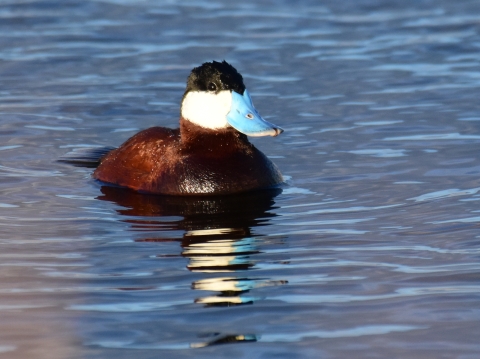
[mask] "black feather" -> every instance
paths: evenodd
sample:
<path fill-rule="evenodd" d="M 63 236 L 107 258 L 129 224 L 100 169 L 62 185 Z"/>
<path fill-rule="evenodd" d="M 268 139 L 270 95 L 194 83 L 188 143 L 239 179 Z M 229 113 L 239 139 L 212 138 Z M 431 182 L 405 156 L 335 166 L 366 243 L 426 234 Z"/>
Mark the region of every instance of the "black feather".
<path fill-rule="evenodd" d="M 115 148 L 107 146 L 108 147 L 88 148 L 78 148 L 71 151 L 60 157 L 57 161 L 70 164 L 74 166 L 79 167 L 96 168 L 100 163 L 103 157 Z"/>

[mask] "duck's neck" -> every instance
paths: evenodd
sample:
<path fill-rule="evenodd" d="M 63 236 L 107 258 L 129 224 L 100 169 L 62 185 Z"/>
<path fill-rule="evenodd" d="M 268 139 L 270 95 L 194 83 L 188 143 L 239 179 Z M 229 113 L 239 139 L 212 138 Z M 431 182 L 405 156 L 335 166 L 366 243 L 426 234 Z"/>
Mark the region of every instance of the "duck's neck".
<path fill-rule="evenodd" d="M 242 148 L 246 150 L 250 149 L 252 146 L 248 140 L 247 136 L 239 132 L 233 128 L 216 129 L 214 130 L 204 128 L 189 121 L 181 117 L 180 122 L 180 130 L 181 140 L 185 149 L 199 151 L 224 153 L 229 152 L 238 151 Z"/>

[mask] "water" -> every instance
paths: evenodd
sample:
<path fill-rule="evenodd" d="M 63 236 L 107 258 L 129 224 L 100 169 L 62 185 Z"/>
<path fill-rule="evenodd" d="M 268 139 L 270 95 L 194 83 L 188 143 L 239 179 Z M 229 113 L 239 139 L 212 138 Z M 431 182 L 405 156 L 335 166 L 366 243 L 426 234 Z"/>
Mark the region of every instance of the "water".
<path fill-rule="evenodd" d="M 0 317 L 0 354 L 6 358 L 312 358 L 477 358 L 480 354 L 480 236 L 479 88 L 480 4 L 474 1 L 408 1 L 395 4 L 389 1 L 298 1 L 233 3 L 228 1 L 4 1 L 0 1 Z M 186 77 L 193 66 L 212 59 L 230 61 L 241 73 L 261 115 L 286 129 L 282 136 L 252 141 L 277 164 L 288 179 L 284 191 L 226 198 L 182 199 L 145 196 L 99 185 L 89 178 L 92 170 L 55 161 L 72 149 L 118 145 L 139 130 L 156 125 L 176 127 Z"/>

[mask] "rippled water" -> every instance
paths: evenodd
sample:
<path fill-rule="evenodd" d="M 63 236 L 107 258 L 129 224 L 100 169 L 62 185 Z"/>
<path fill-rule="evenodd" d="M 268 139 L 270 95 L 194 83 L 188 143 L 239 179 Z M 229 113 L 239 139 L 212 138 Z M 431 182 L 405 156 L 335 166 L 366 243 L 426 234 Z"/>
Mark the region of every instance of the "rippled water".
<path fill-rule="evenodd" d="M 480 354 L 480 235 L 479 89 L 480 85 L 480 4 L 475 1 L 341 1 L 260 1 L 234 4 L 228 1 L 4 1 L 0 1 L 0 318 L 0 353 L 7 358 L 407 358 L 477 358 Z M 156 125 L 176 127 L 186 77 L 193 66 L 212 59 L 230 61 L 242 73 L 259 113 L 287 130 L 279 138 L 255 139 L 254 143 L 275 161 L 289 181 L 283 192 L 256 193 L 246 196 L 193 199 L 147 196 L 99 185 L 90 178 L 91 169 L 56 162 L 59 157 L 74 149 L 118 145 L 139 130 Z"/>

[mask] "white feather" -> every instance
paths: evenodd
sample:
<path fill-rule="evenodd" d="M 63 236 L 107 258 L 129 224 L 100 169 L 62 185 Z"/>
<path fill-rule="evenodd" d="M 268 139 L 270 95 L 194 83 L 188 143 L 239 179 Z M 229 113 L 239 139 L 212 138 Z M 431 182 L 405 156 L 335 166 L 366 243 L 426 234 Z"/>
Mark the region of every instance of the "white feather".
<path fill-rule="evenodd" d="M 192 91 L 187 94 L 182 102 L 181 113 L 183 118 L 202 127 L 210 129 L 217 129 L 230 127 L 227 121 L 226 117 L 231 108 L 232 100 L 231 91 L 225 90 L 218 93 L 214 93 L 201 91 Z"/>

